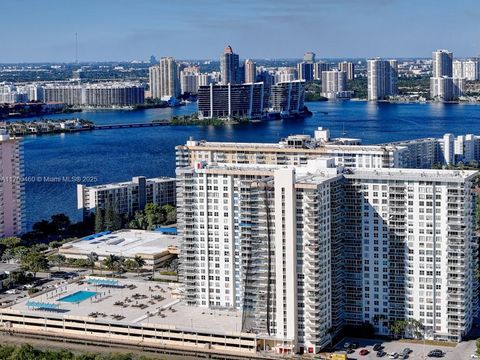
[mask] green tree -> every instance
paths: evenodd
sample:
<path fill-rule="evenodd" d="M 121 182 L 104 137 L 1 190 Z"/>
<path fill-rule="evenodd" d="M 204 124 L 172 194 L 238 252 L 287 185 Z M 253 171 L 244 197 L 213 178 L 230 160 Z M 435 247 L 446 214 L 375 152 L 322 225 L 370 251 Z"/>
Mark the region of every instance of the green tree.
<path fill-rule="evenodd" d="M 69 217 L 62 213 L 58 214 L 56 214 L 52 216 L 51 217 L 51 222 L 52 228 L 53 228 L 57 231 L 62 231 L 62 232 L 66 231 L 71 224 Z"/>
<path fill-rule="evenodd" d="M 18 360 L 38 360 L 40 355 L 38 351 L 35 350 L 32 346 L 28 344 L 25 344 L 20 347 L 17 347 L 11 354 L 7 359 Z"/>
<path fill-rule="evenodd" d="M 65 264 L 66 260 L 66 258 L 64 255 L 60 254 L 53 254 L 48 257 L 48 261 L 53 265 L 51 266 L 56 266 L 58 267 L 58 271 L 61 271 L 61 267 Z"/>
<path fill-rule="evenodd" d="M 98 233 L 103 231 L 104 229 L 104 223 L 103 210 L 97 207 L 96 209 L 95 216 L 95 232 Z"/>
<path fill-rule="evenodd" d="M 125 269 L 127 269 L 129 271 L 135 271 L 137 267 L 137 266 L 136 262 L 132 259 L 126 259 L 124 263 Z"/>
<path fill-rule="evenodd" d="M 19 245 L 20 247 L 21 240 L 20 238 L 14 237 L 7 237 L 0 240 L 0 245 L 2 248 L 1 257 L 3 261 L 7 261 L 7 262 L 15 258 L 15 250 Z"/>
<path fill-rule="evenodd" d="M 98 256 L 95 252 L 91 252 L 87 255 L 87 259 L 89 264 L 91 268 L 91 273 L 94 274 L 95 264 L 98 260 Z"/>
<path fill-rule="evenodd" d="M 50 235 L 54 233 L 56 229 L 55 229 L 54 225 L 47 220 L 41 220 L 33 225 L 32 228 L 34 231 L 43 235 Z"/>
<path fill-rule="evenodd" d="M 406 326 L 406 322 L 403 320 L 397 320 L 391 324 L 390 327 L 390 331 L 394 339 L 398 338 L 404 333 Z"/>
<path fill-rule="evenodd" d="M 406 325 L 405 327 L 405 331 L 409 336 L 413 336 L 415 338 L 421 338 L 423 334 L 424 328 L 423 324 L 418 320 L 414 319 L 408 319 L 404 321 Z"/>
<path fill-rule="evenodd" d="M 32 273 L 34 278 L 36 278 L 36 274 L 40 271 L 47 271 L 49 268 L 49 264 L 48 260 L 44 254 L 39 252 L 32 251 L 22 256 L 21 261 L 21 266 L 24 270 Z"/>
<path fill-rule="evenodd" d="M 136 264 L 135 267 L 137 271 L 138 274 L 140 270 L 141 269 L 145 266 L 146 262 L 144 258 L 138 255 L 136 255 L 133 260 L 135 263 Z"/>
<path fill-rule="evenodd" d="M 150 203 L 145 206 L 144 212 L 148 226 L 149 231 L 150 230 L 154 229 L 157 225 L 160 225 L 164 223 L 166 218 L 165 213 L 161 206 L 157 204 Z"/>
<path fill-rule="evenodd" d="M 6 248 L 7 249 L 12 249 L 20 245 L 21 241 L 21 239 L 17 237 L 6 237 L 0 240 L 0 244 L 4 245 Z"/>
<path fill-rule="evenodd" d="M 49 243 L 49 247 L 53 249 L 57 249 L 63 245 L 63 242 L 61 241 L 53 241 Z"/>
<path fill-rule="evenodd" d="M 132 229 L 137 229 L 146 230 L 148 227 L 148 222 L 143 212 L 141 211 L 136 211 L 133 219 L 128 223 L 128 227 Z"/>
<path fill-rule="evenodd" d="M 113 203 L 109 201 L 106 205 L 104 219 L 104 230 L 114 231 L 118 230 L 122 228 L 122 219 L 121 215 L 117 212 L 115 207 Z"/>
<path fill-rule="evenodd" d="M 115 272 L 115 271 L 119 271 L 122 267 L 124 263 L 124 259 L 116 255 L 112 254 L 111 253 L 108 257 L 103 260 L 103 264 L 106 268 L 112 272 L 112 277 L 114 276 Z"/>
<path fill-rule="evenodd" d="M 165 217 L 164 224 L 169 225 L 167 224 L 172 224 L 176 223 L 176 209 L 173 205 L 167 204 L 162 207 L 163 212 L 165 213 Z"/>
<path fill-rule="evenodd" d="M 22 257 L 23 257 L 31 251 L 32 250 L 24 246 L 19 246 L 13 249 L 13 259 L 17 261 L 21 261 Z"/>

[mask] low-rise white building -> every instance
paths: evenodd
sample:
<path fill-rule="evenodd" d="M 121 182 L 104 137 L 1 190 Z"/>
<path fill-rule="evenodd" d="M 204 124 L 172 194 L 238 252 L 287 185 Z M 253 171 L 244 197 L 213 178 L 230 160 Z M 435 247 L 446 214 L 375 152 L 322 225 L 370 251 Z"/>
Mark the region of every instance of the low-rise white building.
<path fill-rule="evenodd" d="M 138 210 L 143 210 L 146 204 L 151 203 L 160 205 L 164 205 L 168 204 L 175 205 L 176 201 L 176 178 L 163 177 L 146 179 L 144 176 L 135 177 L 129 182 L 112 183 L 103 185 L 88 186 L 81 184 L 77 184 L 77 209 L 81 211 L 84 216 L 96 211 L 97 208 L 104 209 L 108 203 L 112 204 L 116 211 L 120 214 L 132 215 Z"/>
<path fill-rule="evenodd" d="M 144 269 L 152 270 L 160 267 L 167 261 L 177 257 L 180 238 L 176 235 L 168 235 L 153 231 L 128 229 L 112 232 L 105 232 L 89 236 L 66 243 L 59 248 L 58 252 L 67 258 L 76 259 L 87 259 L 91 253 L 95 253 L 98 257 L 98 264 L 111 255 L 115 255 L 125 259 L 133 259 L 137 256 L 142 257 L 145 261 Z"/>

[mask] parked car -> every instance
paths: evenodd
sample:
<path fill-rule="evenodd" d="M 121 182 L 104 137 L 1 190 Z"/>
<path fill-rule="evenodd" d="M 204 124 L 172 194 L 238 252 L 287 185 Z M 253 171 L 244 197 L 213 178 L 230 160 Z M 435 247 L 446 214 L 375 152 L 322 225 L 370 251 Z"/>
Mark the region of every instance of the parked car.
<path fill-rule="evenodd" d="M 377 357 L 384 357 L 386 354 L 386 352 L 382 350 L 379 350 L 376 354 Z"/>
<path fill-rule="evenodd" d="M 354 349 L 350 347 L 350 349 L 349 347 L 346 351 L 347 354 L 351 354 L 355 352 L 355 350 Z"/>
<path fill-rule="evenodd" d="M 375 351 L 379 351 L 383 349 L 383 346 L 379 343 L 375 343 L 373 346 L 373 350 Z"/>
<path fill-rule="evenodd" d="M 392 352 L 389 356 L 390 359 L 397 359 L 399 356 L 399 354 L 395 352 L 393 354 Z"/>
<path fill-rule="evenodd" d="M 439 358 L 444 356 L 444 352 L 442 350 L 438 349 L 433 349 L 435 350 L 431 350 L 427 355 L 428 357 L 432 357 Z"/>
<path fill-rule="evenodd" d="M 359 353 L 361 356 L 365 356 L 365 355 L 369 354 L 369 350 L 365 349 L 361 349 Z"/>
<path fill-rule="evenodd" d="M 403 354 L 407 354 L 407 355 L 411 353 L 412 351 L 414 351 L 409 348 L 404 348 L 402 352 Z"/>

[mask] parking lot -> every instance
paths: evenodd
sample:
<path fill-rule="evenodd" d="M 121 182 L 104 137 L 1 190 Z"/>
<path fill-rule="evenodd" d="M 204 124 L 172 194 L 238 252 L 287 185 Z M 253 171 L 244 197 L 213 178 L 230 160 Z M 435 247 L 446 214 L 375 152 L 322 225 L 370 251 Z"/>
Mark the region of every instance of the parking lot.
<path fill-rule="evenodd" d="M 440 359 L 449 360 L 466 360 L 471 359 L 471 355 L 475 353 L 476 348 L 475 341 L 468 341 L 460 343 L 454 347 L 423 344 L 400 341 L 390 341 L 370 340 L 350 338 L 346 338 L 336 345 L 335 349 L 343 350 L 343 346 L 346 342 L 359 344 L 359 346 L 355 351 L 355 352 L 348 355 L 349 359 L 389 359 L 389 354 L 396 352 L 400 355 L 404 348 L 410 348 L 412 351 L 407 359 L 413 360 L 436 359 L 427 357 L 428 352 L 434 349 L 441 349 L 446 354 Z M 378 343 L 382 344 L 387 355 L 380 358 L 376 356 L 376 351 L 373 351 L 373 344 Z M 358 353 L 363 349 L 367 349 L 369 354 L 363 356 Z"/>

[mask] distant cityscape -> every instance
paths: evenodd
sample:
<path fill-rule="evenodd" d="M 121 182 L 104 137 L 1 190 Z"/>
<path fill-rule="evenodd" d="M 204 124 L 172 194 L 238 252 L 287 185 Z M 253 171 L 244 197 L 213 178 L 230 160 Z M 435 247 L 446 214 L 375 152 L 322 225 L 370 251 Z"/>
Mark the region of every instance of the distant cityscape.
<path fill-rule="evenodd" d="M 402 103 L 430 103 L 441 108 L 480 102 L 480 58 L 456 59 L 449 50 L 434 50 L 431 59 L 318 59 L 316 53 L 306 52 L 301 60 L 244 60 L 227 44 L 217 61 L 178 60 L 168 56 L 143 62 L 121 63 L 0 65 L 0 256 L 0 331 L 7 337 L 24 336 L 90 344 L 116 346 L 154 352 L 167 350 L 178 356 L 207 356 L 242 359 L 328 356 L 332 360 L 348 360 L 348 354 L 385 356 L 383 349 L 413 341 L 402 353 L 404 357 L 445 355 L 450 345 L 452 359 L 469 358 L 457 343 L 470 345 L 479 323 L 480 136 L 477 123 L 467 133 L 453 134 L 449 122 L 441 126 L 449 132 L 420 138 L 412 121 L 412 138 L 392 142 L 379 124 L 383 140 L 369 143 L 343 129 L 339 137 L 317 122 L 313 134 L 304 131 L 303 122 L 314 115 L 314 102 L 347 103 L 366 101 L 373 106 L 408 107 Z M 98 184 L 96 176 L 25 176 L 24 137 L 47 152 L 43 134 L 81 139 L 85 133 L 99 129 L 123 132 L 118 144 L 107 135 L 97 138 L 93 161 L 104 167 L 100 153 L 103 148 L 119 163 L 115 169 L 125 180 Z M 75 192 L 78 223 L 60 213 L 27 227 L 25 187 L 33 183 L 53 183 Z M 100 124 L 76 115 L 117 110 L 133 113 L 192 106 L 193 112 L 140 122 L 111 120 Z M 155 167 L 156 176 L 127 175 L 126 165 L 142 163 L 152 166 L 138 148 L 155 141 L 154 157 L 164 157 L 166 147 L 176 162 L 170 169 Z M 298 123 L 297 132 L 273 141 L 264 140 L 261 126 L 269 122 L 280 124 Z M 147 136 L 150 129 L 181 124 L 182 143 Z M 217 126 L 230 131 L 229 137 L 213 142 L 210 131 Z M 141 146 L 126 149 L 135 136 L 129 134 L 144 127 Z M 233 129 L 246 126 L 245 142 L 234 137 Z M 358 352 L 350 337 L 369 337 Z M 78 140 L 75 155 L 81 158 L 87 146 Z M 193 125 L 205 130 L 198 139 L 192 135 Z M 67 167 L 66 162 L 55 158 L 50 167 Z M 49 117 L 69 113 L 75 118 Z M 395 359 L 401 356 L 392 350 L 388 357 Z M 49 196 L 48 186 L 37 188 Z"/>
<path fill-rule="evenodd" d="M 278 98 L 281 91 L 275 87 L 289 87 L 286 83 L 301 81 L 303 85 L 295 85 L 295 91 L 299 91 L 295 98 L 308 100 L 355 99 L 360 100 L 405 102 L 420 101 L 455 102 L 478 102 L 480 94 L 480 61 L 478 57 L 454 61 L 453 53 L 446 50 L 433 51 L 431 59 L 395 60 L 374 59 L 341 61 L 317 60 L 315 52 L 306 52 L 302 61 L 284 60 L 241 60 L 231 46 L 227 46 L 219 61 L 178 61 L 171 57 L 162 57 L 159 62 L 152 56 L 149 62 L 139 62 L 124 64 L 0 65 L 0 102 L 3 106 L 1 115 L 6 116 L 10 113 L 18 113 L 19 104 L 36 102 L 45 104 L 41 112 L 61 111 L 58 107 L 72 108 L 129 108 L 146 105 L 151 106 L 178 106 L 184 101 L 199 100 L 198 116 L 202 118 L 263 118 L 270 112 L 301 112 L 303 104 L 301 100 L 293 107 L 291 98 Z M 248 98 L 249 93 L 254 94 L 248 102 L 236 101 L 235 98 Z M 51 110 L 54 103 L 57 108 Z M 271 98 L 276 93 L 276 99 Z"/>

